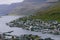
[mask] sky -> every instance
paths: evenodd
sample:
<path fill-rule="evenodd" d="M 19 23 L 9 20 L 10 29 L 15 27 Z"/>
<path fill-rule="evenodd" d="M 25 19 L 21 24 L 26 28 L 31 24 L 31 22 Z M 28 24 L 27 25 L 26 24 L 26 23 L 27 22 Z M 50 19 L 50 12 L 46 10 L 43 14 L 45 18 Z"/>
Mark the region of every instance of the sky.
<path fill-rule="evenodd" d="M 9 4 L 13 3 L 22 2 L 24 0 L 0 0 L 0 4 Z M 46 0 L 47 2 L 56 1 L 58 0 Z"/>
<path fill-rule="evenodd" d="M 22 2 L 24 0 L 0 0 L 0 4 L 9 4 L 13 3 Z"/>

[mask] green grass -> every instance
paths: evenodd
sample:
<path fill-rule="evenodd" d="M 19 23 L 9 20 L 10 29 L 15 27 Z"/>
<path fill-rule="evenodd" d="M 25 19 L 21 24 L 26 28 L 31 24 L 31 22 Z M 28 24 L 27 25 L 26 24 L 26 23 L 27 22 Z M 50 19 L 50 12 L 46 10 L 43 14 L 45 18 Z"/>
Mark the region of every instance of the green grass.
<path fill-rule="evenodd" d="M 60 4 L 59 6 L 60 3 L 57 3 L 55 4 L 46 10 L 40 11 L 35 14 L 37 15 L 31 16 L 31 18 L 36 19 L 49 20 L 56 20 L 60 22 Z"/>

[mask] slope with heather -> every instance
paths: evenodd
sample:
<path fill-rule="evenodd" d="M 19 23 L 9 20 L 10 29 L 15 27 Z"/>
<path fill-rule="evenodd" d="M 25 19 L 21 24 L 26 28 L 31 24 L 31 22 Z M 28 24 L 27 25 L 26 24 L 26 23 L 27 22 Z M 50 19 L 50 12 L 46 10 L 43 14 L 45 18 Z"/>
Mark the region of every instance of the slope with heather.
<path fill-rule="evenodd" d="M 42 11 L 36 12 L 36 15 L 30 17 L 36 19 L 49 20 L 55 20 L 60 21 L 60 4 L 59 6 L 60 3 L 57 3 L 47 9 Z"/>

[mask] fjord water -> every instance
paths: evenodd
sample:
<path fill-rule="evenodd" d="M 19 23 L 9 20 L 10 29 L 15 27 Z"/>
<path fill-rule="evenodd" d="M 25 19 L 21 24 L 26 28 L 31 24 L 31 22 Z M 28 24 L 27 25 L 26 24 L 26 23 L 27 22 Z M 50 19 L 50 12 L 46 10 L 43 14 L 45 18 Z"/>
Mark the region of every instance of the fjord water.
<path fill-rule="evenodd" d="M 21 16 L 2 16 L 0 19 L 0 34 L 6 32 L 12 31 L 14 32 L 10 33 L 10 35 L 14 35 L 19 36 L 25 34 L 29 34 L 38 35 L 42 37 L 43 38 L 51 37 L 51 38 L 56 40 L 60 40 L 60 35 L 47 34 L 43 34 L 40 32 L 35 32 L 22 29 L 23 28 L 11 27 L 7 26 L 6 23 L 7 23 L 14 20 L 18 19 L 19 17 L 23 17 Z"/>

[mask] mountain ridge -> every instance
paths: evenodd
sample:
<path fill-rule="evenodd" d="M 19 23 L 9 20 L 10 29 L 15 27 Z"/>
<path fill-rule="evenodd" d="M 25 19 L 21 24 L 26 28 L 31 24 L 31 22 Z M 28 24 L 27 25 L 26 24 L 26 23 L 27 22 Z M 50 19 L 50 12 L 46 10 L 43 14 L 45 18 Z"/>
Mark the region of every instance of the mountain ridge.
<path fill-rule="evenodd" d="M 16 14 L 17 15 L 30 15 L 34 13 L 38 10 L 42 8 L 40 7 L 47 7 L 51 5 L 51 3 L 46 3 L 45 0 L 41 1 L 43 0 L 25 0 L 25 2 L 24 0 L 22 4 L 21 2 L 22 5 L 17 7 L 11 11 L 8 15 Z"/>
<path fill-rule="evenodd" d="M 55 3 L 53 2 L 51 3 L 45 1 L 47 0 L 24 0 L 23 2 L 19 3 L 13 3 L 9 5 L 6 5 L 2 7 L 1 8 L 2 4 L 0 7 L 0 15 L 13 15 L 11 14 L 16 15 L 14 14 L 19 15 L 31 15 L 35 13 L 36 12 L 41 9 L 41 10 L 45 9 L 49 7 L 53 4 Z M 6 6 L 6 7 L 5 8 L 5 6 Z"/>

